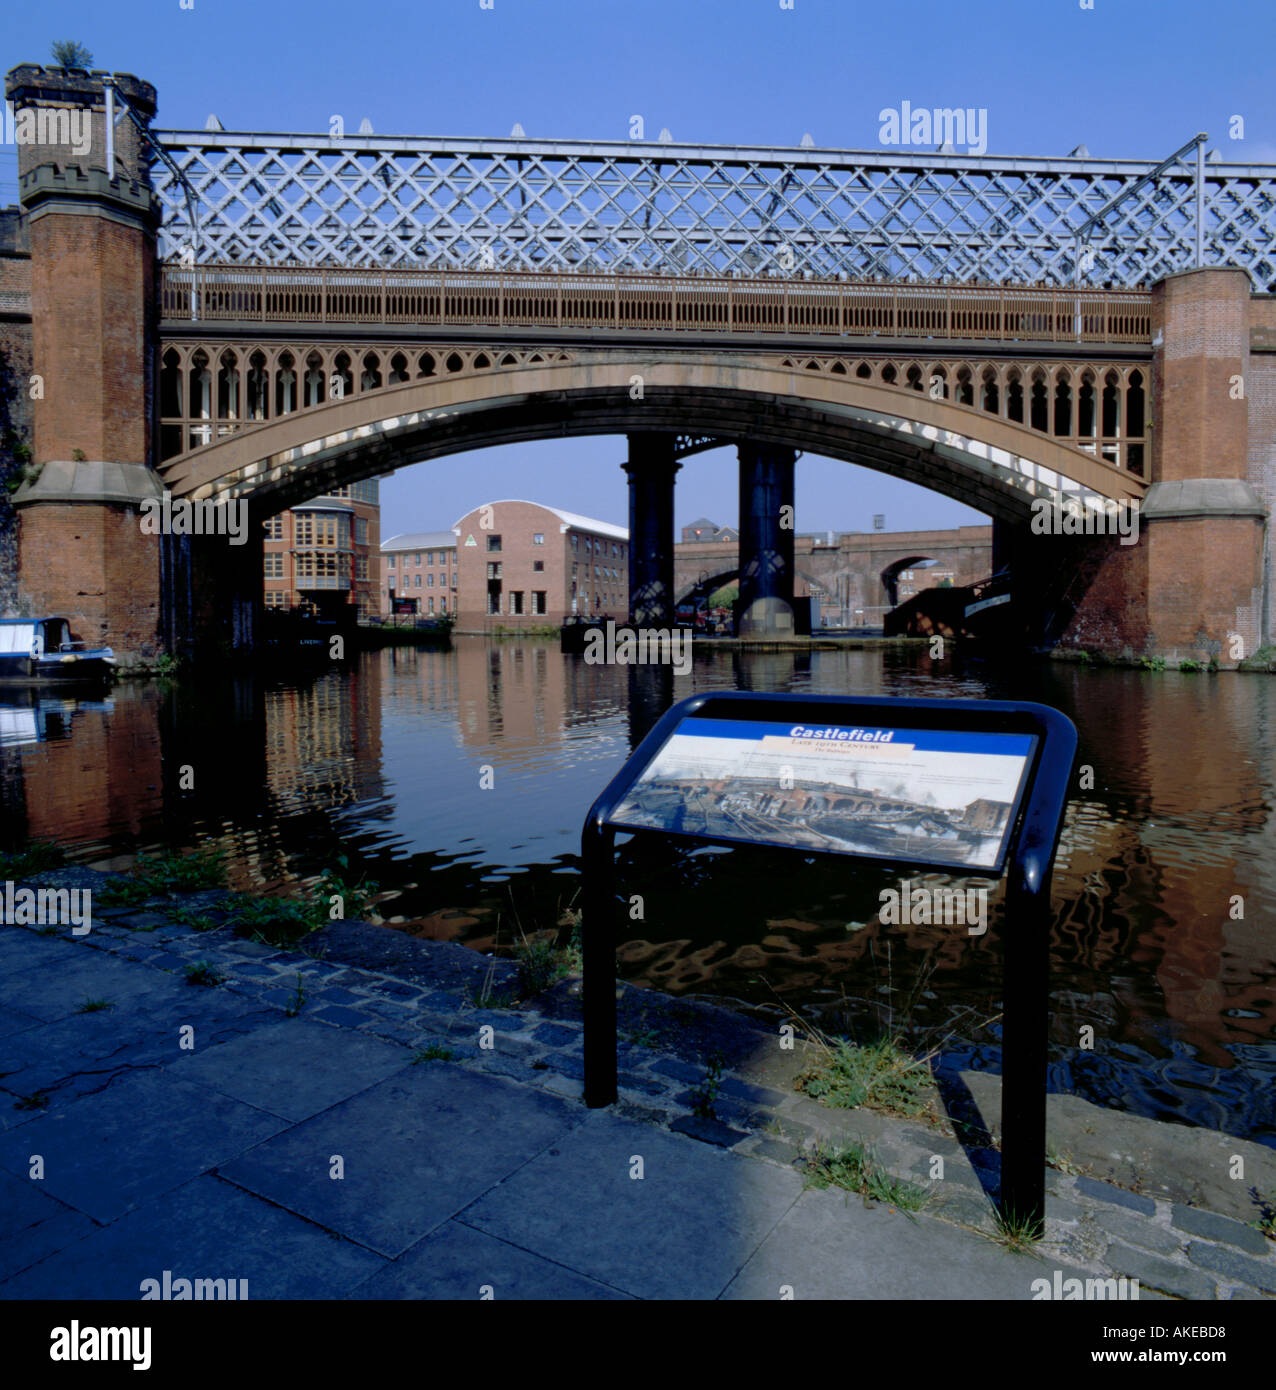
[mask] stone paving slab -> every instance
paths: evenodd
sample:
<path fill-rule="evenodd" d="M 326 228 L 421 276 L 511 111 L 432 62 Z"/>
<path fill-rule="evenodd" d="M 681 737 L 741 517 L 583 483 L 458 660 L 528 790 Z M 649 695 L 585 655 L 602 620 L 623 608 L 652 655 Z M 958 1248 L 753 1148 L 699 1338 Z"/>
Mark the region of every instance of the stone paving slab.
<path fill-rule="evenodd" d="M 50 1112 L 0 1136 L 0 1166 L 17 1175 L 26 1174 L 31 1153 L 44 1155 L 46 1192 L 100 1222 L 107 1222 L 270 1137 L 285 1126 L 279 1118 L 156 1070 L 128 1075 L 107 1089 Z"/>
<path fill-rule="evenodd" d="M 729 1285 L 726 1298 L 779 1300 L 787 1288 L 795 1299 L 999 1299 L 1032 1300 L 1031 1280 L 1049 1276 L 1054 1267 L 1035 1256 L 1014 1254 L 987 1241 L 971 1242 L 959 1229 L 921 1213 L 911 1219 L 881 1206 L 867 1208 L 862 1197 L 836 1189 L 805 1191 Z M 1065 1278 L 1077 1272 L 1065 1270 Z"/>
<path fill-rule="evenodd" d="M 42 935 L 36 931 L 8 924 L 0 924 L 0 980 L 7 980 L 12 972 L 42 965 L 48 968 L 61 964 L 70 964 L 83 958 L 77 948 L 78 942 L 84 938 L 72 939 L 49 935 Z"/>
<path fill-rule="evenodd" d="M 462 1213 L 461 1221 L 640 1298 L 715 1298 L 799 1196 L 802 1185 L 799 1175 L 602 1112 L 592 1112 L 576 1129 Z M 642 1159 L 643 1177 L 632 1177 L 636 1157 Z"/>
<path fill-rule="evenodd" d="M 41 1182 L 0 1171 L 0 1270 L 7 1274 L 21 1271 L 52 1253 L 100 1228 L 88 1217 L 54 1198 L 44 1191 Z"/>
<path fill-rule="evenodd" d="M 179 977 L 154 969 L 138 970 L 128 962 L 100 952 L 77 951 L 72 946 L 72 956 L 38 962 L 20 970 L 5 971 L 0 981 L 0 1003 L 50 1022 L 72 1015 L 88 999 L 109 999 L 119 1008 L 137 1007 L 144 1000 L 153 1005 L 161 1001 L 175 1005 L 189 986 Z"/>
<path fill-rule="evenodd" d="M 421 1064 L 382 1081 L 219 1168 L 221 1175 L 243 1187 L 384 1255 L 396 1256 L 492 1186 L 506 1178 L 580 1122 L 566 1102 L 497 1078 L 445 1066 Z M 330 1176 L 332 1155 L 341 1155 L 345 1176 L 335 1180 Z"/>
<path fill-rule="evenodd" d="M 384 1262 L 377 1256 L 210 1175 L 203 1175 L 63 1248 L 5 1284 L 5 1296 L 21 1298 L 139 1300 L 144 1279 L 162 1280 L 165 1269 L 173 1278 L 246 1280 L 249 1300 L 343 1297 Z"/>
<path fill-rule="evenodd" d="M 496 1300 L 582 1300 L 601 1301 L 625 1299 L 627 1295 L 533 1253 L 516 1247 L 455 1221 L 450 1220 L 358 1287 L 349 1297 L 366 1300 L 476 1300 L 484 1296 L 484 1286 L 490 1288 L 490 1297 Z"/>
<path fill-rule="evenodd" d="M 10 1007 L 0 1007 L 0 1040 L 33 1026 L 42 1022 L 33 1015 Z"/>
<path fill-rule="evenodd" d="M 306 1120 L 412 1064 L 412 1052 L 409 1048 L 297 1018 L 257 1029 L 232 1041 L 187 1056 L 173 1066 L 172 1074 L 182 1079 L 197 1081 L 235 1099 L 294 1122 Z"/>
<path fill-rule="evenodd" d="M 0 1039 L 0 1092 L 17 1097 L 52 1091 L 69 1085 L 81 1094 L 101 1088 L 104 1079 L 132 1068 L 155 1066 L 193 1055 L 183 1049 L 184 1038 L 200 1051 L 227 1037 L 277 1016 L 253 1000 L 188 987 L 178 1007 L 153 1012 L 151 995 L 141 997 L 147 1008 L 112 1008 L 86 1013 L 77 1012 L 51 1023 L 41 1023 Z"/>

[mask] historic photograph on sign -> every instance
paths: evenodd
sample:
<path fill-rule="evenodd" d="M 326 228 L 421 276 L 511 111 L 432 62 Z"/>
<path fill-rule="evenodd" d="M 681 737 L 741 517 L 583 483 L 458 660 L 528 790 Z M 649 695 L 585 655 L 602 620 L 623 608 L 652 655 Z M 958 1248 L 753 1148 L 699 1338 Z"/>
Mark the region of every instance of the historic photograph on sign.
<path fill-rule="evenodd" d="M 627 793 L 610 820 L 620 826 L 828 852 L 939 864 L 977 870 L 1000 870 L 1035 740 L 1030 735 L 724 720 L 692 717 L 682 723 Z"/>

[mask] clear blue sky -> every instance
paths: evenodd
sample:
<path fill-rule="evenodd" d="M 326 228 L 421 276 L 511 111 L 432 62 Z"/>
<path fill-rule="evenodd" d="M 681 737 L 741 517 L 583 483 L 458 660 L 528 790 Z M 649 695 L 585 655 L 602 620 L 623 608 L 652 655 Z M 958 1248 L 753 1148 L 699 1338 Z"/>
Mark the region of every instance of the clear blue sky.
<path fill-rule="evenodd" d="M 199 0 L 187 11 L 175 0 L 104 4 L 80 0 L 42 0 L 39 5 L 6 5 L 1 62 L 46 61 L 52 38 L 76 38 L 94 52 L 95 66 L 133 72 L 158 86 L 161 127 L 199 127 L 215 112 L 227 130 L 326 131 L 334 113 L 353 131 L 366 116 L 378 133 L 506 136 L 518 121 L 529 137 L 626 139 L 632 115 L 642 114 L 649 139 L 668 126 L 675 140 L 699 143 L 796 145 L 807 131 L 821 147 L 876 148 L 879 110 L 900 105 L 986 107 L 990 153 L 1063 155 L 1084 141 L 1093 155 L 1161 159 L 1202 129 L 1227 161 L 1276 161 L 1276 0 L 1096 0 L 1088 11 L 1076 0 L 918 0 L 891 6 L 876 0 L 761 0 L 496 0 L 488 11 L 475 0 L 358 3 Z M 483 500 L 519 496 L 624 523 L 624 440 L 599 438 L 484 451 L 403 471 L 383 487 L 384 531 L 442 528 Z M 978 514 L 929 492 L 845 464 L 807 458 L 798 464 L 798 529 L 869 529 L 873 512 L 885 512 L 889 529 L 979 521 Z M 690 460 L 679 479 L 678 523 L 705 514 L 723 523 L 736 520 L 733 456 L 724 451 Z M 15 197 L 13 150 L 0 151 L 0 203 Z M 1245 140 L 1228 140 L 1228 121 L 1237 113 L 1245 117 Z"/>

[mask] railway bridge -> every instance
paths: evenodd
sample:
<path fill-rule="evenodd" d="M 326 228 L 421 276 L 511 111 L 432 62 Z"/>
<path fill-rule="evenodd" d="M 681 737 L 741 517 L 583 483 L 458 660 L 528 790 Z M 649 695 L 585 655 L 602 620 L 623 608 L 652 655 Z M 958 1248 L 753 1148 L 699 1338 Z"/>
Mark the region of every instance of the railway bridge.
<path fill-rule="evenodd" d="M 629 440 L 630 590 L 634 621 L 664 625 L 676 594 L 672 499 L 682 459 L 727 443 L 739 454 L 741 631 L 789 631 L 795 569 L 795 461 L 802 450 L 891 473 L 961 500 L 991 517 L 993 558 L 1034 598 L 1034 637 L 1088 648 L 1216 657 L 1224 666 L 1271 640 L 1267 519 L 1276 480 L 1276 169 L 1207 159 L 1202 137 L 1155 169 L 1140 161 L 702 147 L 665 144 L 314 136 L 154 129 L 155 89 L 134 76 L 22 65 L 7 74 L 12 104 L 46 113 L 47 143 L 19 146 L 21 207 L 0 218 L 0 290 L 12 420 L 31 431 L 32 466 L 17 493 L 19 603 L 62 613 L 129 657 L 249 648 L 262 585 L 261 523 L 273 513 L 342 484 L 504 442 L 622 432 Z M 246 508 L 248 544 L 217 536 L 149 535 L 142 504 L 167 492 L 175 500 Z M 1063 533 L 1062 517 L 1097 517 L 1118 505 L 1138 513 L 1138 539 Z M 77 154 L 57 143 L 58 113 L 89 112 L 90 151 Z"/>

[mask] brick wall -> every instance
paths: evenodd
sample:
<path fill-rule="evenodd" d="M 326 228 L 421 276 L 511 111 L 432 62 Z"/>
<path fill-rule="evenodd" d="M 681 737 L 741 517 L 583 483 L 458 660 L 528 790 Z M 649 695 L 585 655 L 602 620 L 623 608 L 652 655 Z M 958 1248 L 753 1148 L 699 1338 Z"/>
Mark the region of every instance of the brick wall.
<path fill-rule="evenodd" d="M 1267 570 L 1269 577 L 1272 570 L 1272 518 L 1276 518 L 1276 352 L 1252 351 L 1246 385 L 1249 420 L 1249 481 L 1268 507 L 1270 514 L 1266 538 Z M 1270 593 L 1267 598 L 1266 626 L 1261 640 L 1268 645 L 1276 641 L 1276 614 L 1272 613 L 1273 605 Z M 1270 317 L 1273 332 L 1276 336 L 1276 300 L 1252 301 L 1253 306 Z"/>
<path fill-rule="evenodd" d="M 1209 477 L 1245 478 L 1248 458 L 1248 423 L 1245 403 L 1232 399 L 1230 383 L 1248 369 L 1250 326 L 1250 292 L 1248 275 L 1238 270 L 1204 270 L 1173 275 L 1153 288 L 1151 311 L 1154 345 L 1153 377 L 1154 427 L 1151 454 L 1151 481 Z"/>
<path fill-rule="evenodd" d="M 119 651 L 149 659 L 157 653 L 160 612 L 158 538 L 141 534 L 137 510 L 118 505 L 43 504 L 22 510 L 19 519 L 23 595 L 35 612 L 66 615 L 76 637 L 90 643 L 111 642 Z"/>
<path fill-rule="evenodd" d="M 32 222 L 32 304 L 36 369 L 44 379 L 45 400 L 37 402 L 34 445 L 36 461 L 73 459 L 78 448 L 88 460 L 137 463 L 148 461 L 149 425 L 146 397 L 149 372 L 145 306 L 149 303 L 150 257 L 137 230 L 104 219 L 50 213 Z"/>
<path fill-rule="evenodd" d="M 29 387 L 31 369 L 30 266 L 26 222 L 18 209 L 0 210 L 0 615 L 14 615 L 19 611 L 17 515 L 10 503 L 10 488 L 18 484 L 31 449 L 33 418 Z"/>

